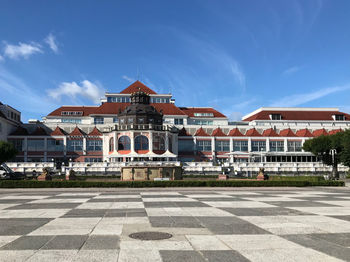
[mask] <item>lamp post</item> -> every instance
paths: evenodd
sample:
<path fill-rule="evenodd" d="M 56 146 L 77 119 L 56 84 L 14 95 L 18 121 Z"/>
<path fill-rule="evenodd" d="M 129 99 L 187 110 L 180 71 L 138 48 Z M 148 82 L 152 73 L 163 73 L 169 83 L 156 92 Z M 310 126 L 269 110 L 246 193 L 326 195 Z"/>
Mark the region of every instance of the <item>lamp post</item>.
<path fill-rule="evenodd" d="M 337 153 L 337 150 L 335 149 L 331 149 L 329 153 L 332 157 L 332 179 L 339 179 L 339 174 L 337 168 L 337 163 L 335 157 Z"/>

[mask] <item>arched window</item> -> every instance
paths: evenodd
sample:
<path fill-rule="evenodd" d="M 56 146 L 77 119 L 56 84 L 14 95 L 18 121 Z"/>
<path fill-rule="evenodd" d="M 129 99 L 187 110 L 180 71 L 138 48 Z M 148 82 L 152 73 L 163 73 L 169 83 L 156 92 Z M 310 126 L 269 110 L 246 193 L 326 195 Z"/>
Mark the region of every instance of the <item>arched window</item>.
<path fill-rule="evenodd" d="M 140 135 L 135 138 L 135 150 L 148 150 L 149 146 L 148 142 L 148 138 L 146 136 Z"/>
<path fill-rule="evenodd" d="M 109 141 L 109 152 L 113 152 L 114 150 L 114 139 L 112 136 Z"/>
<path fill-rule="evenodd" d="M 118 141 L 118 150 L 130 150 L 131 148 L 131 141 L 129 137 L 127 136 L 121 136 Z"/>
<path fill-rule="evenodd" d="M 165 142 L 164 138 L 158 135 L 156 135 L 153 139 L 153 150 L 165 150 Z"/>

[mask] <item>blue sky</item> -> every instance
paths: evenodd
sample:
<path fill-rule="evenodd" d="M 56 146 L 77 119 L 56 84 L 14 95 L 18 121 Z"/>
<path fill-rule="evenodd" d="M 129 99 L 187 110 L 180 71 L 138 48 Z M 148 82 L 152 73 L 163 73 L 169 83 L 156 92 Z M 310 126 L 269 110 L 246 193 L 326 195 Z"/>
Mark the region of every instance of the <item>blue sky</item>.
<path fill-rule="evenodd" d="M 118 92 L 128 86 L 137 76 L 151 88 L 160 93 L 173 93 L 177 106 L 213 106 L 233 120 L 262 106 L 340 107 L 344 112 L 350 112 L 350 0 L 310 0 L 266 1 L 262 0 L 222 1 L 213 0 L 105 1 L 29 1 L 4 0 L 0 2 L 0 101 L 21 110 L 24 122 L 31 118 L 39 119 L 61 105 L 94 105 L 105 91 Z"/>

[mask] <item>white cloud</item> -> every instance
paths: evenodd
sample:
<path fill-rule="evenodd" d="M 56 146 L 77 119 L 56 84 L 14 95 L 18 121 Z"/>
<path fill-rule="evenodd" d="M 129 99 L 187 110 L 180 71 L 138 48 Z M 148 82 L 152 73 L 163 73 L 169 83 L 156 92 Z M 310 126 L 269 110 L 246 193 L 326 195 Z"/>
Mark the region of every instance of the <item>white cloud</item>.
<path fill-rule="evenodd" d="M 0 62 L 4 61 L 4 57 L 0 55 Z"/>
<path fill-rule="evenodd" d="M 58 52 L 58 48 L 55 36 L 51 33 L 44 39 L 45 43 L 47 43 L 53 52 L 56 53 Z"/>
<path fill-rule="evenodd" d="M 243 72 L 240 66 L 237 61 L 232 61 L 231 65 L 231 69 L 234 76 L 236 80 L 239 84 L 239 85 L 244 87 L 246 82 L 245 74 Z"/>
<path fill-rule="evenodd" d="M 63 96 L 67 96 L 72 98 L 76 98 L 78 96 L 82 96 L 94 102 L 94 103 L 98 103 L 100 102 L 100 98 L 104 95 L 104 89 L 100 86 L 87 80 L 85 80 L 80 83 L 80 85 L 75 82 L 62 82 L 59 86 L 58 88 L 49 90 L 47 91 L 49 96 L 55 99 L 59 99 Z"/>
<path fill-rule="evenodd" d="M 283 77 L 284 76 L 288 76 L 297 72 L 301 70 L 303 68 L 300 66 L 295 66 L 291 67 L 282 72 Z"/>
<path fill-rule="evenodd" d="M 131 83 L 135 82 L 136 80 L 133 78 L 129 77 L 125 75 L 123 75 L 122 78 L 127 81 Z"/>
<path fill-rule="evenodd" d="M 6 44 L 5 47 L 4 51 L 4 55 L 12 59 L 17 59 L 21 57 L 26 58 L 27 58 L 32 55 L 38 53 L 43 53 L 43 52 L 40 45 L 37 43 L 33 42 L 29 44 L 19 42 L 19 44 L 17 45 Z"/>
<path fill-rule="evenodd" d="M 272 107 L 293 107 L 304 104 L 311 101 L 318 99 L 331 94 L 334 93 L 343 91 L 350 90 L 350 85 L 346 85 L 342 86 L 338 86 L 325 88 L 318 90 L 314 92 L 303 94 L 298 94 L 284 97 L 277 102 L 271 104 Z"/>

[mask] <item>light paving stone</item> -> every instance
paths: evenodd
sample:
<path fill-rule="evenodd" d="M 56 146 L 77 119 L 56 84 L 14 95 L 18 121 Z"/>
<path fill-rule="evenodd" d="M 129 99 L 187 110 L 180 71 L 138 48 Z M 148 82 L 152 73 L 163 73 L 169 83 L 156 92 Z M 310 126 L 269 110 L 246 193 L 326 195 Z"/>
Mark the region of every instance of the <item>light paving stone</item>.
<path fill-rule="evenodd" d="M 181 194 L 177 192 L 168 192 L 157 191 L 153 192 L 141 192 L 140 194 L 141 196 L 158 195 L 170 195 L 181 196 Z"/>
<path fill-rule="evenodd" d="M 21 235 L 15 235 L 11 236 L 0 236 L 0 247 L 1 247 L 21 237 Z"/>
<path fill-rule="evenodd" d="M 244 197 L 243 195 L 242 199 L 253 201 L 265 202 L 274 201 L 306 201 L 304 200 L 298 199 L 286 197 L 253 197 L 255 198 L 248 197 Z"/>
<path fill-rule="evenodd" d="M 218 198 L 233 198 L 229 195 L 221 194 L 187 194 L 185 195 L 189 198 L 194 198 L 192 199 L 199 198 L 215 198 L 213 199 Z"/>
<path fill-rule="evenodd" d="M 93 197 L 99 195 L 100 195 L 100 193 L 86 192 L 87 193 L 83 192 L 78 192 L 80 193 L 62 193 L 57 195 L 57 197 L 64 196 L 78 196 Z"/>
<path fill-rule="evenodd" d="M 270 207 L 274 207 L 274 206 L 269 204 L 260 202 L 252 201 L 229 201 L 204 201 L 204 203 L 213 207 L 223 208 L 227 207 L 238 208 L 259 208 Z"/>
<path fill-rule="evenodd" d="M 90 234 L 94 228 L 101 219 L 102 218 L 58 218 L 43 226 L 34 231 L 29 234 L 32 235 L 83 235 Z"/>
<path fill-rule="evenodd" d="M 37 251 L 33 250 L 0 250 L 0 260 L 6 262 L 16 262 L 27 261 L 27 259 L 31 257 Z"/>
<path fill-rule="evenodd" d="M 193 202 L 197 200 L 195 200 L 190 198 L 182 197 L 164 197 L 160 198 L 143 198 L 143 202 Z"/>
<path fill-rule="evenodd" d="M 122 240 L 120 243 L 120 249 L 123 250 L 194 250 L 188 241 L 161 240 L 163 241 L 152 241 L 130 240 Z"/>
<path fill-rule="evenodd" d="M 118 262 L 162 262 L 161 255 L 160 257 L 159 251 L 155 250 L 139 250 L 135 249 L 130 252 L 130 250 L 125 250 L 121 249 L 119 255 Z"/>
<path fill-rule="evenodd" d="M 340 215 L 350 215 L 350 207 L 289 207 L 292 209 L 307 213 L 311 213 L 319 215 L 331 216 Z"/>
<path fill-rule="evenodd" d="M 88 203 L 83 203 L 77 207 L 75 208 L 80 209 L 110 209 L 113 203 L 114 202 L 86 202 Z"/>
<path fill-rule="evenodd" d="M 0 218 L 56 218 L 61 216 L 67 213 L 70 209 L 22 209 L 18 210 L 2 210 L 0 213 Z"/>
<path fill-rule="evenodd" d="M 122 195 L 98 195 L 92 198 L 95 199 L 112 199 L 129 198 L 141 198 L 141 195 L 137 194 L 138 195 L 124 195 L 120 194 Z"/>
<path fill-rule="evenodd" d="M 88 198 L 70 198 L 72 199 L 66 198 L 51 198 L 47 199 L 44 199 L 34 200 L 27 203 L 43 204 L 58 203 L 83 203 L 88 201 L 90 199 Z"/>
<path fill-rule="evenodd" d="M 232 249 L 240 252 L 241 250 L 270 249 L 295 249 L 300 248 L 300 246 L 290 241 L 288 241 L 278 236 L 272 235 L 265 235 L 261 234 L 259 235 L 217 235 L 218 240 L 219 239 L 227 245 Z"/>
<path fill-rule="evenodd" d="M 102 250 L 86 250 L 82 249 L 74 256 L 72 261 L 77 262 L 92 262 L 111 261 L 118 261 L 119 250 L 112 250 L 108 249 Z"/>
<path fill-rule="evenodd" d="M 17 199 L 15 200 L 23 199 L 27 200 L 36 199 L 44 199 L 49 197 L 50 196 L 38 195 L 12 195 L 8 196 L 0 196 L 0 199 L 5 200 Z"/>
<path fill-rule="evenodd" d="M 321 261 L 338 262 L 343 261 L 311 249 L 301 247 L 297 249 L 258 249 L 240 250 L 240 253 L 251 261 L 254 262 L 261 262 L 266 261 L 267 257 L 269 262 L 279 262 L 283 261 L 298 262 L 298 261 L 303 262 L 307 261 L 310 262 L 317 262 Z"/>
<path fill-rule="evenodd" d="M 346 200 L 342 201 L 337 200 L 335 201 L 318 201 L 316 202 L 322 203 L 334 205 L 336 206 L 347 207 L 349 208 L 350 207 L 350 201 Z M 349 210 L 350 210 L 350 209 L 347 209 Z"/>
<path fill-rule="evenodd" d="M 78 252 L 78 250 L 39 250 L 32 256 L 27 260 L 25 261 L 32 262 L 44 262 L 53 261 L 57 262 L 61 261 L 63 262 L 72 261 Z"/>
<path fill-rule="evenodd" d="M 144 204 L 141 202 L 113 202 L 110 208 L 113 209 L 129 209 L 144 208 Z"/>
<path fill-rule="evenodd" d="M 207 235 L 209 236 L 199 235 L 186 235 L 187 238 L 195 250 L 230 250 L 230 248 L 215 236 Z"/>

